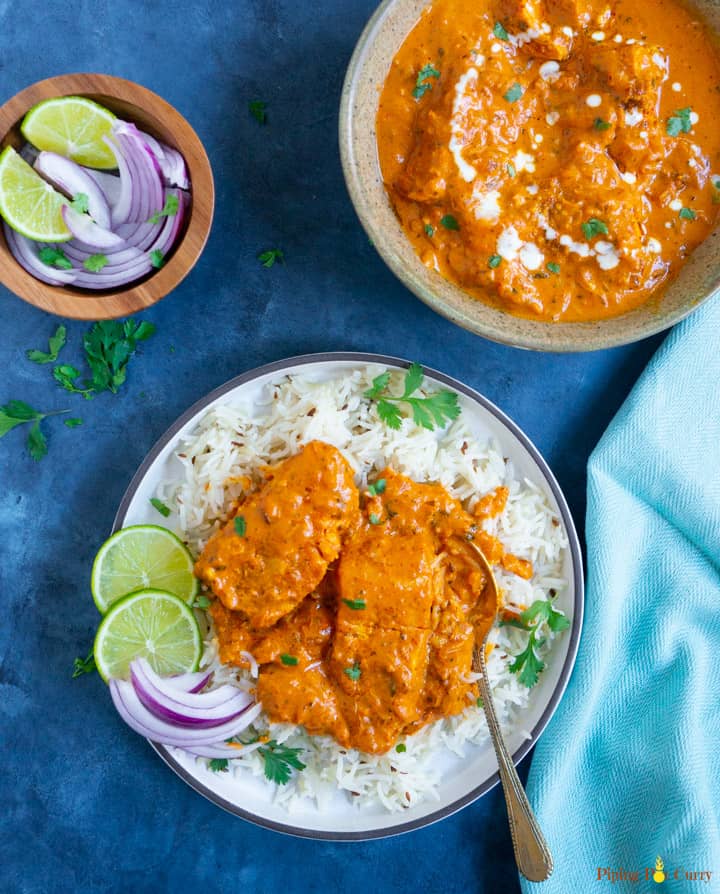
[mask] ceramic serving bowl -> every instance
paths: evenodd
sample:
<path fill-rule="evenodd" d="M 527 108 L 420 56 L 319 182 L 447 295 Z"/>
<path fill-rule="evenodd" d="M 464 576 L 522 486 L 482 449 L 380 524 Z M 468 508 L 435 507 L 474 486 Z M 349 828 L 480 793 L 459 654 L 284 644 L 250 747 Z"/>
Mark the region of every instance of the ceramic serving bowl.
<path fill-rule="evenodd" d="M 133 123 L 151 135 L 179 151 L 185 159 L 191 183 L 191 205 L 181 234 L 162 268 L 140 281 L 112 290 L 91 292 L 70 286 L 53 286 L 38 281 L 14 260 L 0 228 L 0 281 L 23 300 L 59 316 L 80 319 L 109 319 L 133 314 L 150 306 L 171 292 L 187 275 L 200 257 L 211 228 L 214 205 L 214 184 L 209 160 L 201 142 L 189 123 L 167 102 L 146 88 L 118 77 L 96 74 L 71 74 L 40 81 L 20 92 L 0 108 L 0 150 L 10 144 L 18 150 L 25 142 L 19 128 L 26 113 L 41 100 L 68 95 L 81 95 L 100 103 L 121 118 Z"/>
<path fill-rule="evenodd" d="M 350 62 L 343 89 L 340 112 L 340 144 L 343 169 L 350 196 L 365 230 L 387 264 L 409 289 L 437 312 L 466 329 L 490 339 L 519 347 L 545 351 L 570 352 L 600 349 L 636 341 L 666 329 L 687 315 L 720 288 L 720 229 L 716 229 L 695 251 L 678 276 L 659 297 L 640 307 L 619 317 L 595 322 L 575 323 L 550 323 L 515 317 L 481 302 L 423 265 L 405 234 L 392 208 L 383 184 L 376 144 L 376 120 L 381 90 L 393 58 L 427 5 L 427 0 L 385 0 L 371 18 L 360 38 Z M 693 0 L 689 4 L 708 24 L 720 43 L 720 2 L 716 0 Z"/>

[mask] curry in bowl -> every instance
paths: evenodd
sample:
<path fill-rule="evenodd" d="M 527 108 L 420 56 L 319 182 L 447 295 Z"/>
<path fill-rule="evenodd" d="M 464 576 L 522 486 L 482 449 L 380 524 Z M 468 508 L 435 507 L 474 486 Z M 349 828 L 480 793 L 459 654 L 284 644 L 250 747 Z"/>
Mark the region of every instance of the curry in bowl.
<path fill-rule="evenodd" d="M 394 58 L 381 95 L 376 124 L 380 164 L 387 192 L 404 230 L 423 263 L 477 299 L 512 314 L 544 322 L 583 322 L 617 316 L 644 304 L 674 278 L 691 253 L 713 230 L 720 207 L 720 58 L 707 27 L 681 5 L 663 0 L 607 3 L 594 0 L 492 0 L 476 5 L 457 0 L 436 0 L 425 11 Z"/>

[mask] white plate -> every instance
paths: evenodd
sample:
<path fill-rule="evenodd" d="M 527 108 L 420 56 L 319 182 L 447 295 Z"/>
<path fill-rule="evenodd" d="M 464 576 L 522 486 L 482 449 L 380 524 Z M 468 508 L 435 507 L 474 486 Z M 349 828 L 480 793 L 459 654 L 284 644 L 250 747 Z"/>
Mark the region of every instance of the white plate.
<path fill-rule="evenodd" d="M 268 828 L 305 837 L 360 840 L 387 836 L 416 829 L 449 815 L 483 795 L 498 783 L 497 764 L 491 745 L 467 746 L 466 758 L 442 758 L 448 764 L 439 791 L 439 800 L 428 800 L 395 815 L 380 808 L 359 810 L 351 805 L 343 794 L 321 812 L 308 802 L 306 807 L 292 809 L 291 813 L 272 802 L 272 787 L 246 773 L 213 773 L 201 762 L 180 751 L 152 743 L 156 751 L 175 772 L 202 795 L 234 814 Z M 570 513 L 556 480 L 532 443 L 512 421 L 480 394 L 441 373 L 426 368 L 427 378 L 459 392 L 463 414 L 481 441 L 493 438 L 513 464 L 517 477 L 525 477 L 541 488 L 565 527 L 569 543 L 563 572 L 569 584 L 558 596 L 558 605 L 572 621 L 572 628 L 555 642 L 548 666 L 533 689 L 521 726 L 532 734 L 529 740 L 519 731 L 509 736 L 508 745 L 516 763 L 527 753 L 543 731 L 562 697 L 575 660 L 582 624 L 583 602 L 582 565 L 578 540 Z M 361 353 L 335 353 L 308 355 L 280 361 L 243 374 L 215 390 L 190 408 L 156 443 L 134 477 L 122 501 L 115 520 L 114 530 L 132 524 L 157 523 L 157 516 L 149 501 L 161 480 L 178 477 L 181 467 L 174 456 L 179 440 L 188 435 L 210 408 L 218 404 L 252 405 L 266 384 L 296 373 L 318 380 L 336 377 L 341 372 L 375 363 L 391 368 L 405 368 L 410 364 L 397 358 Z"/>

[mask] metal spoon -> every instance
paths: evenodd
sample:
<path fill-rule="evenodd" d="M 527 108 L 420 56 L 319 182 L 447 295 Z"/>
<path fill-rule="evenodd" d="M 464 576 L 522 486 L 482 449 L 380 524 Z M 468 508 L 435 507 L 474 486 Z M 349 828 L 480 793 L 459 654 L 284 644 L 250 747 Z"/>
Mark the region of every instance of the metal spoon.
<path fill-rule="evenodd" d="M 485 657 L 487 637 L 494 624 L 499 605 L 499 590 L 492 570 L 482 550 L 474 542 L 465 540 L 463 544 L 472 551 L 473 557 L 484 573 L 486 584 L 480 598 L 475 626 L 476 640 L 473 652 L 472 670 L 480 674 L 479 686 L 486 719 L 497 758 L 501 780 L 506 802 L 511 835 L 516 861 L 520 872 L 530 881 L 539 882 L 549 878 L 553 870 L 553 858 L 529 802 L 510 755 L 504 742 L 497 718 L 491 693 Z"/>

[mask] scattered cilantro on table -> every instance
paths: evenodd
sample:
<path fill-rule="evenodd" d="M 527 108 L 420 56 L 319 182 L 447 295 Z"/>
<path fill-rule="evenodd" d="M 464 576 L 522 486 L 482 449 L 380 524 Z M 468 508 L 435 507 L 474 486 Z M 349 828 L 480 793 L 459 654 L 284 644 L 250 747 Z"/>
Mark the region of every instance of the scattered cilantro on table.
<path fill-rule="evenodd" d="M 259 253 L 257 256 L 264 268 L 272 268 L 276 262 L 284 263 L 284 254 L 282 250 L 274 248 Z"/>
<path fill-rule="evenodd" d="M 86 674 L 94 672 L 97 670 L 95 662 L 93 649 L 88 654 L 86 658 L 78 657 L 74 658 L 74 665 L 72 677 L 74 679 Z"/>
<path fill-rule="evenodd" d="M 57 360 L 60 350 L 65 346 L 67 337 L 67 331 L 65 325 L 59 325 L 52 336 L 48 339 L 48 352 L 31 349 L 26 351 L 26 355 L 29 360 L 37 364 L 43 365 Z"/>
<path fill-rule="evenodd" d="M 563 613 L 554 609 L 552 602 L 544 600 L 537 600 L 517 618 L 501 620 L 501 626 L 510 626 L 529 632 L 527 647 L 520 653 L 515 656 L 509 667 L 510 672 L 517 673 L 521 683 L 530 689 L 537 683 L 539 673 L 544 669 L 545 665 L 538 655 L 536 649 L 543 645 L 544 639 L 537 638 L 543 623 L 554 633 L 558 633 L 570 627 L 570 621 Z"/>
<path fill-rule="evenodd" d="M 276 740 L 271 740 L 257 750 L 264 761 L 264 772 L 267 779 L 280 785 L 284 785 L 289 781 L 293 768 L 300 771 L 307 767 L 297 756 L 304 750 L 300 748 L 292 748 L 278 744 Z"/>
<path fill-rule="evenodd" d="M 422 384 L 424 376 L 422 367 L 414 362 L 405 374 L 403 395 L 395 396 L 387 394 L 391 373 L 386 371 L 373 379 L 373 387 L 365 392 L 364 397 L 377 401 L 377 409 L 380 419 L 392 429 L 397 430 L 401 427 L 402 415 L 397 403 L 407 403 L 411 408 L 415 423 L 431 431 L 437 426 L 442 429 L 451 421 L 457 418 L 461 411 L 456 393 L 445 390 L 441 390 L 427 398 L 412 397 Z"/>
<path fill-rule="evenodd" d="M 41 422 L 47 417 L 68 412 L 67 410 L 54 411 L 45 413 L 38 412 L 25 402 L 17 400 L 12 400 L 0 407 L 0 438 L 19 425 L 31 423 L 31 427 L 28 433 L 27 446 L 31 457 L 37 461 L 43 458 L 47 453 L 47 440 L 41 429 Z"/>
<path fill-rule="evenodd" d="M 249 102 L 249 112 L 259 124 L 264 125 L 267 123 L 267 103 L 259 100 L 254 100 Z"/>

